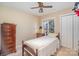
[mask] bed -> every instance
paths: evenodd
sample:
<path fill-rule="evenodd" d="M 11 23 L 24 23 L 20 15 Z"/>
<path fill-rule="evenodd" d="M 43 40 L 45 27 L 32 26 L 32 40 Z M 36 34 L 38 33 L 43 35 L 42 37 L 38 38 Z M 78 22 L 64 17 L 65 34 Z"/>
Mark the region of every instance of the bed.
<path fill-rule="evenodd" d="M 56 54 L 56 53 L 59 48 L 59 41 L 57 37 L 43 36 L 44 37 L 40 37 L 38 38 L 25 41 L 22 41 L 22 56 L 24 56 L 24 52 L 27 53 L 28 56 L 50 56 L 52 54 Z"/>

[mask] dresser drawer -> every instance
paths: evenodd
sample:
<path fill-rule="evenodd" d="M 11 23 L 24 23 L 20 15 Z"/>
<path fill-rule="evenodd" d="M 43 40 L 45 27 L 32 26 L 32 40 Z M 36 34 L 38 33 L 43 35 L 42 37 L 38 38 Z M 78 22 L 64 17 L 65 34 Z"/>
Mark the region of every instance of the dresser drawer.
<path fill-rule="evenodd" d="M 4 41 L 6 45 L 16 44 L 15 43 L 15 42 L 11 40 L 9 41 Z"/>
<path fill-rule="evenodd" d="M 9 29 L 5 29 L 1 31 L 5 32 L 11 32 L 13 30 Z"/>
<path fill-rule="evenodd" d="M 11 52 L 16 52 L 16 49 L 14 48 L 9 48 L 8 51 Z"/>
<path fill-rule="evenodd" d="M 6 33 L 1 34 L 5 37 L 12 37 L 10 36 L 15 37 L 14 33 L 15 34 L 16 33 L 11 32 L 13 33 L 8 32 Z"/>
<path fill-rule="evenodd" d="M 15 48 L 15 44 L 9 44 L 11 45 L 6 45 L 8 49 L 13 48 Z"/>

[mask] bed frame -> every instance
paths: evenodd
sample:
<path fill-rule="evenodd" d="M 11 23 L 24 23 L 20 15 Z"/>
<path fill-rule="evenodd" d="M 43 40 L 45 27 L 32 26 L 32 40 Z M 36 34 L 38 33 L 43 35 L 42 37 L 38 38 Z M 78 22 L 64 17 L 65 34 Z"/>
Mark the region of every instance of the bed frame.
<path fill-rule="evenodd" d="M 38 56 L 38 49 L 35 50 L 27 45 L 26 43 L 25 45 L 23 40 L 22 42 L 22 56 L 24 56 L 24 52 L 28 53 L 27 54 L 27 56 Z M 60 42 L 60 36 L 58 32 L 57 38 L 59 39 Z M 59 50 L 57 47 L 55 54 L 57 54 L 57 53 Z M 61 44 L 60 43 L 60 45 L 61 45 Z"/>
<path fill-rule="evenodd" d="M 27 54 L 27 56 L 38 56 L 38 50 L 37 48 L 34 52 L 34 49 L 30 47 L 26 44 L 25 45 L 23 40 L 22 42 L 22 56 L 24 56 L 24 52 L 28 53 Z"/>
<path fill-rule="evenodd" d="M 22 43 L 22 56 L 24 56 L 24 51 L 27 55 L 28 56 L 38 56 L 38 49 L 35 50 L 27 45 L 26 43 L 25 45 L 23 40 Z M 57 48 L 55 53 L 54 54 L 57 55 L 57 52 L 60 50 Z M 55 55 L 53 55 L 53 56 L 54 56 Z"/>

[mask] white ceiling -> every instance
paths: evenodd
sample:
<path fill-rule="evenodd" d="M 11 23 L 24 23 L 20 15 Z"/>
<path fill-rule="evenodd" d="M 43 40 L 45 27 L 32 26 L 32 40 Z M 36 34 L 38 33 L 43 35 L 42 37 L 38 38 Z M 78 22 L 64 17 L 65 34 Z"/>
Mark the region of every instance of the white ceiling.
<path fill-rule="evenodd" d="M 19 10 L 21 10 L 28 13 L 39 16 L 45 15 L 49 13 L 58 11 L 69 8 L 73 8 L 74 4 L 74 2 L 43 2 L 45 6 L 46 5 L 52 5 L 54 7 L 52 8 L 45 8 L 43 13 L 39 13 L 39 8 L 37 9 L 31 9 L 29 8 L 37 6 L 39 5 L 35 2 L 2 2 L 4 3 L 0 2 L 0 5 L 3 5 L 9 7 L 15 8 Z"/>

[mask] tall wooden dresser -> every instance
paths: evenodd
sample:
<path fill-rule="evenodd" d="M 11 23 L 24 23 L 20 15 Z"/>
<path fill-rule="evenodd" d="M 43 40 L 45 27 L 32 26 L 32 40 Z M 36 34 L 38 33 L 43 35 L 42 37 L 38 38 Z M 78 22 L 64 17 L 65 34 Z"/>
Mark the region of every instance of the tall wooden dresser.
<path fill-rule="evenodd" d="M 8 23 L 5 23 L 1 24 L 1 53 L 2 55 L 6 55 L 10 53 L 16 52 L 16 26 L 17 25 Z"/>

